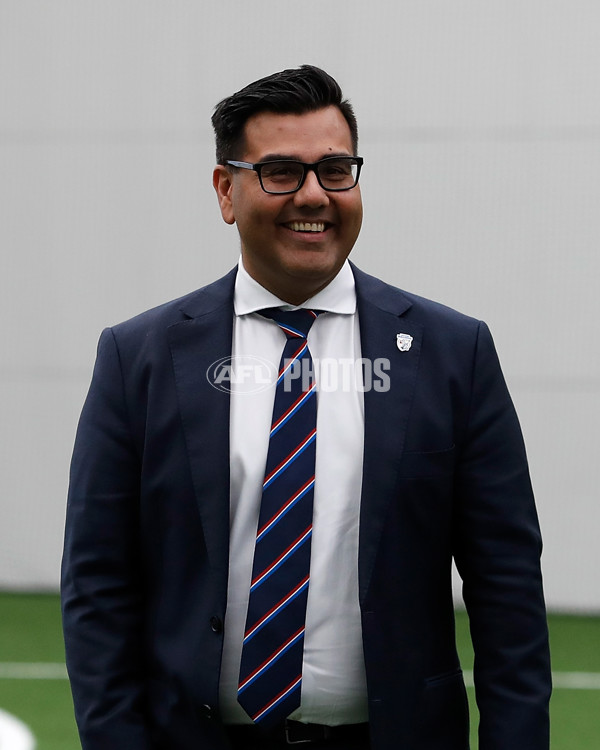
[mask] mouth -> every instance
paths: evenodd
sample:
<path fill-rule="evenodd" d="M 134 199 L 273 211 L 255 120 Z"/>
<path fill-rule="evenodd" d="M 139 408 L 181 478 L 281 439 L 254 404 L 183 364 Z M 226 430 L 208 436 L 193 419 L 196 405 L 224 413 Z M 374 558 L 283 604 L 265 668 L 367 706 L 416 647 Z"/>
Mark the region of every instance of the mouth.
<path fill-rule="evenodd" d="M 321 221 L 317 222 L 295 221 L 284 223 L 284 226 L 294 232 L 301 233 L 322 233 L 329 227 L 326 223 Z"/>

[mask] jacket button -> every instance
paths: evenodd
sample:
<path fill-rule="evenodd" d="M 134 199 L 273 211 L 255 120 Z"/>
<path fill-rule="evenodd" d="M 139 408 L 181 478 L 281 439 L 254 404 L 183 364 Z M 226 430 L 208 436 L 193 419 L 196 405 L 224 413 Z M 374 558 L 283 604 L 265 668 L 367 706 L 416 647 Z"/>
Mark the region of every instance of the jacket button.
<path fill-rule="evenodd" d="M 207 719 L 211 719 L 213 715 L 213 710 L 211 706 L 207 704 L 203 704 L 205 705 L 200 706 L 200 713 L 201 717 Z"/>
<path fill-rule="evenodd" d="M 211 630 L 215 633 L 221 633 L 223 629 L 223 623 L 220 617 L 216 616 L 210 617 L 210 622 Z"/>

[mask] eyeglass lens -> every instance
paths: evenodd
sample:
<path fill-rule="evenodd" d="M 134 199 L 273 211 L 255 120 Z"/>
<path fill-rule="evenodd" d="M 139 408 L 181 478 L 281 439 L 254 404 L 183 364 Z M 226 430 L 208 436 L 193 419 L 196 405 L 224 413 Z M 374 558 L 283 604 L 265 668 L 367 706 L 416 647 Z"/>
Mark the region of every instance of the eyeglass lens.
<path fill-rule="evenodd" d="M 278 193 L 292 191 L 298 187 L 302 180 L 305 168 L 302 163 L 291 161 L 274 161 L 261 164 L 261 177 L 264 189 L 268 192 Z M 330 190 L 342 190 L 352 188 L 356 183 L 358 168 L 356 161 L 349 157 L 344 157 L 337 159 L 327 159 L 320 162 L 316 165 L 316 169 L 319 181 L 324 188 Z"/>

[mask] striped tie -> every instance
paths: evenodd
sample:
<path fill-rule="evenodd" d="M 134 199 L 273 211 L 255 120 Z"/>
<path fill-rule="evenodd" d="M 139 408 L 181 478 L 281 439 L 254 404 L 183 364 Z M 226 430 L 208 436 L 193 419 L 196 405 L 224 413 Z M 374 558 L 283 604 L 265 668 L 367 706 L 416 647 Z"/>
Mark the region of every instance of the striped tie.
<path fill-rule="evenodd" d="M 284 311 L 270 308 L 260 313 L 275 321 L 286 334 L 287 340 L 283 351 L 276 390 L 252 573 L 252 578 L 240 670 L 238 701 L 255 723 L 267 727 L 281 722 L 300 705 L 306 603 L 308 593 L 315 471 L 316 425 L 316 386 L 312 370 L 313 365 L 306 338 L 318 313 L 308 310 Z"/>

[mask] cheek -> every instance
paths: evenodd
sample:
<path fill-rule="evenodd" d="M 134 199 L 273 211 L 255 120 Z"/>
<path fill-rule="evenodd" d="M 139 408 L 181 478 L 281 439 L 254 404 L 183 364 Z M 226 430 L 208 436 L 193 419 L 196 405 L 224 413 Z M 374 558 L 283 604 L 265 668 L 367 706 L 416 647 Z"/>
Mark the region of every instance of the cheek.
<path fill-rule="evenodd" d="M 342 211 L 348 216 L 352 215 L 356 217 L 359 222 L 362 215 L 362 200 L 360 190 L 358 186 L 353 189 L 344 193 L 338 194 L 338 204 L 341 211 Z"/>
<path fill-rule="evenodd" d="M 360 200 L 355 200 L 345 208 L 344 214 L 349 230 L 353 232 L 358 233 L 362 224 L 363 211 L 362 210 L 362 204 Z"/>
<path fill-rule="evenodd" d="M 259 197 L 252 200 L 245 199 L 234 202 L 233 206 L 234 212 L 238 226 L 243 227 L 248 231 L 264 231 L 275 226 L 276 219 L 279 212 L 279 207 L 272 202 L 266 202 Z"/>

